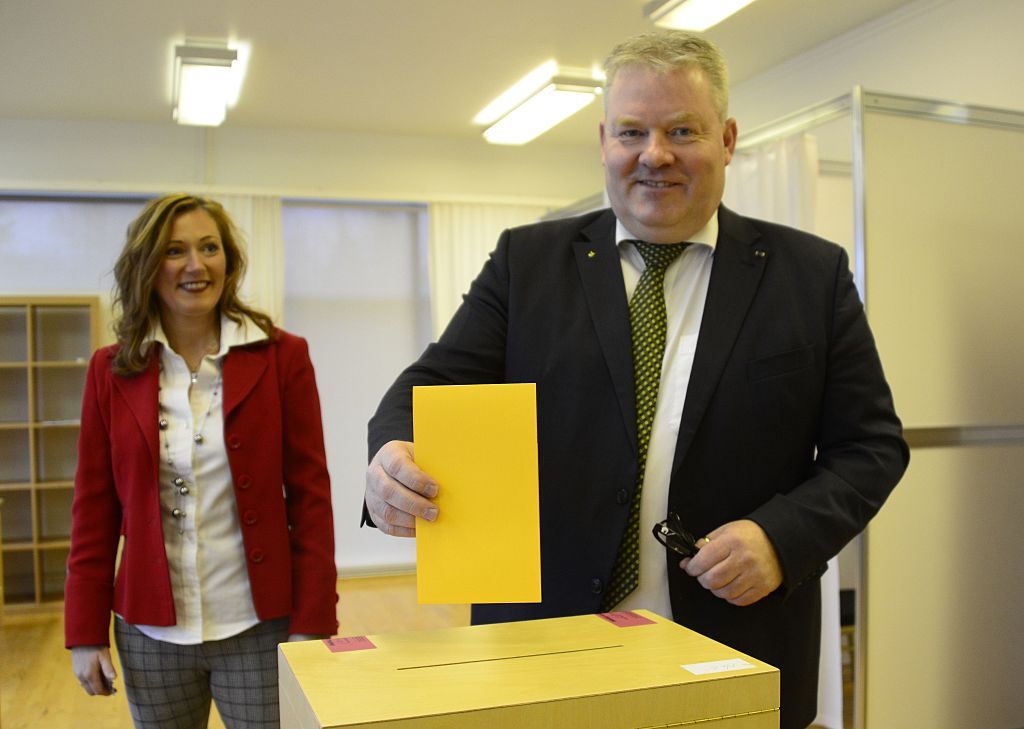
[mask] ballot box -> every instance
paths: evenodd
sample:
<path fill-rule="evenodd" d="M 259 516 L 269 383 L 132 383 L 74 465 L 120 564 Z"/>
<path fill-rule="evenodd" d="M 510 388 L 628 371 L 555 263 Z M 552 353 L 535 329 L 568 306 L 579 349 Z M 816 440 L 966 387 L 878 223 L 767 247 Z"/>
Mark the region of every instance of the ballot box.
<path fill-rule="evenodd" d="M 696 725 L 704 729 L 776 729 L 779 725 L 779 670 L 645 610 L 509 623 L 280 644 L 279 649 L 279 683 L 282 729 L 321 729 L 339 727 L 372 727 L 376 729 L 559 729 L 648 729 Z"/>

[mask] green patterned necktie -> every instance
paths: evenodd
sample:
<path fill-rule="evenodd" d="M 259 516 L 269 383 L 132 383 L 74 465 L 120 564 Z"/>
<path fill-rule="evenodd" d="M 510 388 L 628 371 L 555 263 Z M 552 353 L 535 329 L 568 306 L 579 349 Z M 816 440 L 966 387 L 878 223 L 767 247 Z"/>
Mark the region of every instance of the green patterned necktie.
<path fill-rule="evenodd" d="M 639 582 L 639 523 L 641 496 L 649 442 L 656 407 L 667 334 L 667 315 L 664 290 L 664 279 L 667 268 L 682 252 L 688 243 L 654 244 L 641 241 L 633 241 L 646 265 L 629 304 L 634 370 L 638 451 L 638 467 L 635 493 L 609 585 L 602 600 L 602 611 L 610 611 L 636 588 Z"/>

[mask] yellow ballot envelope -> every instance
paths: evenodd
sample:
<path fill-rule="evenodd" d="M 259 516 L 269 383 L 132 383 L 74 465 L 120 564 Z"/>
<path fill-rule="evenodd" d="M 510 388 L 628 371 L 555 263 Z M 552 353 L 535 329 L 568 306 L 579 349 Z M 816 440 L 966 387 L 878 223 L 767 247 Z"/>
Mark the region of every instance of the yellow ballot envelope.
<path fill-rule="evenodd" d="M 535 383 L 443 386 L 418 386 L 413 388 L 414 457 L 417 465 L 437 481 L 440 490 L 435 500 L 440 514 L 434 523 L 416 519 L 418 602 L 426 604 L 450 603 L 541 602 L 541 582 L 536 407 Z"/>

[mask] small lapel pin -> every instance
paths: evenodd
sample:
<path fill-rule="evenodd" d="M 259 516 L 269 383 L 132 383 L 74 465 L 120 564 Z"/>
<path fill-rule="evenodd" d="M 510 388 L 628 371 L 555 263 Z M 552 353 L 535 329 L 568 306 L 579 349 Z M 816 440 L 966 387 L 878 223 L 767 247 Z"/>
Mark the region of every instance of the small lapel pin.
<path fill-rule="evenodd" d="M 754 255 L 757 257 L 763 258 L 766 256 L 766 252 L 763 250 L 759 249 L 754 251 Z"/>
<path fill-rule="evenodd" d="M 596 252 L 593 250 L 589 250 L 587 254 L 587 258 L 592 258 L 596 257 Z"/>

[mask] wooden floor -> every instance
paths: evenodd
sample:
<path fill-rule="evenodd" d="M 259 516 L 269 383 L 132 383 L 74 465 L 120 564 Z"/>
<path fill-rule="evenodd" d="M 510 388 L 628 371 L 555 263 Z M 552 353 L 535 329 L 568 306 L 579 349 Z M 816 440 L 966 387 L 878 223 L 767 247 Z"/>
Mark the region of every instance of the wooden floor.
<path fill-rule="evenodd" d="M 84 726 L 90 729 L 132 729 L 123 689 L 113 697 L 89 697 L 79 687 L 70 670 L 70 654 L 63 646 L 63 616 L 59 613 L 31 615 L 6 614 L 0 633 L 0 725 L 4 729 L 77 729 Z M 425 606 L 416 603 L 415 577 L 411 575 L 388 576 L 338 580 L 340 635 L 366 635 L 441 627 L 469 625 L 469 606 Z M 224 729 L 221 720 L 215 714 L 208 725 L 212 729 Z M 124 685 L 119 679 L 115 685 L 120 688 Z"/>

